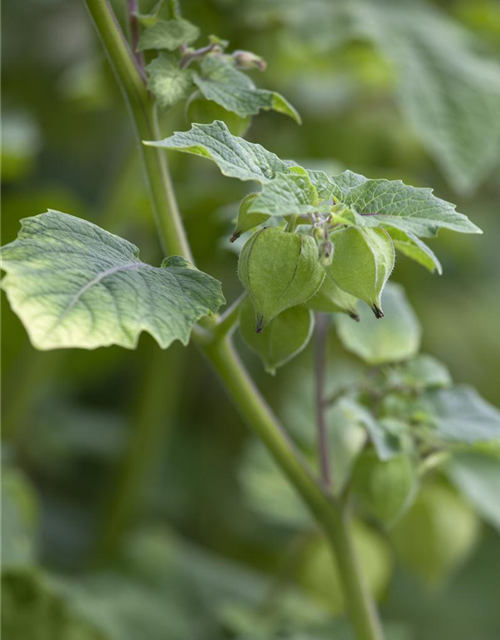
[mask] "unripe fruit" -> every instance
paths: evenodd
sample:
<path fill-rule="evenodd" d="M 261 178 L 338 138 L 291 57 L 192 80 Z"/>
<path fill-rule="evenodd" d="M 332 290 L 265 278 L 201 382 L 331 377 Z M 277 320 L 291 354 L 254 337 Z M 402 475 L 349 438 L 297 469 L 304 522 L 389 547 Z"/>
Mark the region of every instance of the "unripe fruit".
<path fill-rule="evenodd" d="M 340 288 L 335 282 L 331 276 L 328 269 L 326 269 L 326 275 L 322 285 L 316 295 L 314 296 L 306 303 L 309 308 L 316 311 L 327 313 L 333 313 L 338 312 L 347 314 L 356 321 L 359 321 L 359 316 L 356 309 L 357 299 Z"/>
<path fill-rule="evenodd" d="M 392 525 L 410 507 L 417 491 L 418 483 L 414 464 L 408 456 L 401 454 L 384 461 L 380 460 L 375 452 L 369 452 L 360 456 L 355 466 L 352 479 L 352 489 L 359 503 L 364 509 L 386 525 Z"/>
<path fill-rule="evenodd" d="M 462 497 L 446 485 L 436 484 L 424 487 L 413 506 L 392 531 L 392 538 L 397 552 L 402 561 L 427 584 L 435 586 L 441 583 L 467 558 L 474 546 L 479 532 L 479 521 L 473 510 Z"/>
<path fill-rule="evenodd" d="M 331 234 L 331 238 L 334 244 L 334 254 L 332 264 L 329 268 L 330 273 L 341 288 L 352 295 L 364 301 L 371 307 L 377 318 L 383 317 L 381 305 L 381 293 L 394 267 L 395 253 L 391 238 L 384 229 L 380 228 L 349 227 Z"/>
<path fill-rule="evenodd" d="M 252 301 L 256 315 L 256 331 L 261 332 L 265 325 L 284 310 L 303 303 L 313 296 L 319 289 L 325 276 L 325 269 L 318 263 L 317 245 L 311 237 L 296 233 L 291 233 L 275 228 L 265 228 L 256 232 L 247 242 L 242 250 L 238 267 L 238 275 Z"/>
<path fill-rule="evenodd" d="M 300 560 L 297 575 L 300 586 L 315 600 L 329 610 L 332 614 L 337 615 L 344 613 L 347 607 L 342 580 L 337 563 L 332 554 L 331 547 L 322 536 L 311 540 L 305 549 Z M 353 540 L 355 551 L 369 591 L 375 599 L 380 599 L 386 590 L 392 568 L 392 562 L 390 550 L 384 538 L 377 532 L 360 521 L 354 520 L 350 525 L 350 532 Z"/>
<path fill-rule="evenodd" d="M 239 326 L 242 337 L 248 346 L 260 356 L 264 363 L 265 369 L 268 373 L 274 375 L 277 369 L 303 350 L 309 341 L 314 325 L 314 320 L 312 312 L 302 305 L 287 309 L 271 321 L 261 333 L 255 333 L 255 314 L 252 303 L 249 299 L 246 299 L 240 308 L 239 319 Z"/>

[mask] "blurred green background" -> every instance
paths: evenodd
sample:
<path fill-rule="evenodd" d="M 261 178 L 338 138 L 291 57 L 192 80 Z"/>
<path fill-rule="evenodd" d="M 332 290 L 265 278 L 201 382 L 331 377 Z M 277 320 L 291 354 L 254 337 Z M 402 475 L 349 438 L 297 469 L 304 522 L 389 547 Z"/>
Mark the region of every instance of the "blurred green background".
<path fill-rule="evenodd" d="M 346 638 L 341 615 L 330 625 L 323 598 L 297 590 L 309 558 L 304 550 L 312 533 L 260 516 L 247 498 L 242 478 L 250 436 L 198 352 L 175 345 L 163 353 L 146 334 L 135 352 L 112 347 L 95 351 L 36 352 L 2 295 L 4 533 L 11 526 L 21 567 L 6 578 L 5 609 L 21 593 L 26 597 L 26 627 L 13 640 L 56 638 L 121 638 L 125 640 L 251 638 L 277 638 L 269 619 L 278 615 L 285 638 Z M 268 70 L 255 82 L 281 92 L 301 111 L 303 126 L 274 112 L 255 117 L 247 137 L 280 155 L 335 173 L 347 168 L 371 177 L 385 177 L 434 188 L 437 195 L 454 203 L 485 231 L 480 237 L 443 233 L 430 244 L 442 261 L 444 274 L 439 278 L 400 256 L 392 278 L 404 285 L 423 326 L 423 349 L 447 363 L 455 381 L 473 384 L 489 402 L 499 403 L 499 234 L 498 130 L 487 129 L 496 103 L 486 96 L 491 89 L 485 69 L 498 73 L 500 50 L 500 4 L 494 0 L 444 0 L 430 4 L 370 2 L 362 20 L 379 35 L 353 38 L 337 14 L 335 1 L 184 0 L 183 15 L 201 27 L 204 38 L 213 33 L 231 41 L 231 48 L 253 50 L 268 61 Z M 3 56 L 2 243 L 15 239 L 20 219 L 52 208 L 83 217 L 139 245 L 143 259 L 157 265 L 161 258 L 128 115 L 81 0 L 3 0 Z M 500 546 L 494 529 L 483 523 L 474 543 L 455 568 L 430 588 L 400 564 L 384 534 L 364 524 L 359 533 L 377 581 L 383 616 L 396 638 L 436 640 L 494 640 L 500 631 Z M 239 295 L 235 254 L 228 242 L 232 220 L 246 186 L 222 177 L 210 163 L 173 153 L 168 156 L 185 224 L 199 267 L 222 281 L 228 301 Z M 310 347 L 274 378 L 267 376 L 254 356 L 238 342 L 242 354 L 268 400 L 281 416 L 294 410 L 289 392 L 312 360 Z M 415 102 L 429 100 L 426 91 L 444 91 L 446 106 L 468 116 L 454 149 L 445 148 L 414 109 Z M 441 70 L 453 88 L 433 77 L 410 77 L 420 64 L 433 64 L 421 35 L 425 32 L 453 71 Z M 330 363 L 333 370 L 346 371 L 359 366 L 332 334 Z M 189 127 L 181 105 L 163 117 L 163 135 Z M 113 2 L 122 21 L 126 2 Z M 474 52 L 461 60 L 462 44 Z"/>

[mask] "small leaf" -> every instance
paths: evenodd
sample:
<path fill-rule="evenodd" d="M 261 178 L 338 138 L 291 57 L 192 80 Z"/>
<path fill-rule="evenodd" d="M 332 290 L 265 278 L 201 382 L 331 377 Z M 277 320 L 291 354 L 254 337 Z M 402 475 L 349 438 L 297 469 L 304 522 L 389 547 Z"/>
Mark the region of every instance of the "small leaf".
<path fill-rule="evenodd" d="M 347 314 L 354 320 L 359 321 L 359 316 L 357 310 L 357 298 L 346 292 L 337 285 L 331 275 L 329 269 L 326 269 L 326 275 L 322 285 L 317 294 L 308 300 L 306 304 L 309 308 L 319 312 L 332 313 L 338 312 Z"/>
<path fill-rule="evenodd" d="M 393 241 L 395 249 L 399 251 L 411 259 L 422 265 L 432 273 L 435 271 L 440 275 L 442 274 L 442 266 L 432 250 L 421 240 L 410 231 L 405 232 L 399 229 L 389 227 L 387 230 Z"/>
<path fill-rule="evenodd" d="M 396 455 L 385 461 L 380 460 L 375 453 L 367 452 L 358 458 L 353 473 L 351 487 L 361 507 L 386 525 L 391 526 L 410 508 L 418 490 L 418 482 L 415 466 L 409 457 L 403 454 Z"/>
<path fill-rule="evenodd" d="M 195 81 L 201 92 L 207 100 L 212 100 L 227 110 L 235 113 L 242 117 L 258 114 L 260 110 L 273 110 L 290 116 L 300 124 L 301 120 L 299 114 L 285 98 L 276 92 L 256 88 L 251 79 L 235 67 L 235 60 L 228 56 L 224 57 L 218 55 L 208 55 L 201 64 L 201 76 L 197 75 Z"/>
<path fill-rule="evenodd" d="M 486 442 L 492 440 L 500 440 L 500 411 L 481 397 L 474 388 L 463 386 L 457 386 L 449 389 L 439 389 L 427 391 L 423 398 L 424 405 L 430 414 L 435 425 L 435 432 L 438 437 L 446 441 L 472 444 L 476 442 Z"/>
<path fill-rule="evenodd" d="M 173 51 L 184 44 L 190 44 L 198 38 L 200 34 L 198 27 L 183 19 L 174 19 L 172 20 L 162 20 L 158 21 L 142 33 L 139 40 L 137 50 L 141 51 L 153 49 Z"/>
<path fill-rule="evenodd" d="M 180 69 L 177 61 L 174 56 L 167 54 L 161 54 L 149 64 L 146 69 L 148 74 L 148 88 L 155 97 L 159 107 L 167 111 L 179 101 L 185 99 L 189 96 L 193 86 L 193 72 L 189 69 Z"/>
<path fill-rule="evenodd" d="M 303 303 L 317 292 L 324 278 L 324 270 L 318 262 L 316 242 L 310 237 L 295 233 L 289 233 L 277 228 L 264 228 L 254 234 L 247 242 L 241 252 L 238 268 L 238 274 L 253 303 L 256 315 L 256 330 L 260 333 L 268 322 L 285 310 Z"/>
<path fill-rule="evenodd" d="M 236 178 L 245 181 L 252 180 L 262 183 L 272 180 L 278 173 L 287 171 L 288 165 L 273 154 L 258 144 L 251 143 L 241 138 L 231 135 L 226 125 L 221 120 L 208 125 L 193 124 L 191 130 L 186 132 L 176 132 L 168 138 L 162 141 L 145 141 L 146 145 L 176 150 L 210 159 L 216 163 L 223 175 Z"/>
<path fill-rule="evenodd" d="M 383 305 L 387 316 L 381 320 L 376 320 L 366 307 L 359 307 L 360 322 L 356 323 L 342 316 L 336 316 L 336 324 L 339 337 L 344 347 L 357 355 L 370 365 L 377 365 L 404 360 L 416 355 L 420 347 L 421 329 L 419 322 L 405 295 L 403 287 L 390 282 L 386 287 L 383 294 Z"/>
<path fill-rule="evenodd" d="M 137 246 L 86 221 L 57 211 L 50 211 L 44 214 L 24 219 L 18 239 L 1 249 L 2 267 L 8 274 L 1 282 L 12 307 L 24 324 L 35 347 L 43 350 L 74 347 L 90 349 L 113 344 L 135 349 L 141 331 L 148 331 L 163 349 L 177 339 L 186 345 L 194 323 L 202 317 L 215 312 L 224 301 L 218 281 L 196 269 L 183 258 L 173 256 L 164 261 L 160 269 L 139 261 Z"/>
<path fill-rule="evenodd" d="M 389 367 L 386 371 L 388 386 L 398 386 L 409 387 L 420 390 L 438 387 L 446 387 L 451 385 L 452 381 L 450 374 L 446 366 L 430 355 L 424 354 L 419 354 L 414 358 L 397 366 Z"/>
<path fill-rule="evenodd" d="M 333 262 L 329 268 L 329 272 L 339 286 L 348 293 L 366 302 L 373 310 L 377 318 L 383 317 L 381 298 L 382 291 L 392 271 L 394 264 L 394 249 L 391 239 L 383 229 L 373 229 L 349 227 L 333 233 L 331 237 L 334 247 Z"/>
<path fill-rule="evenodd" d="M 285 364 L 302 351 L 308 345 L 314 326 L 313 314 L 303 306 L 298 306 L 287 309 L 270 321 L 261 333 L 255 333 L 255 311 L 251 301 L 247 298 L 241 306 L 239 317 L 241 335 L 246 344 L 262 358 L 267 372 L 274 375 L 277 368 Z"/>
<path fill-rule="evenodd" d="M 343 413 L 347 420 L 359 424 L 365 428 L 380 460 L 384 461 L 388 460 L 399 453 L 399 442 L 391 430 L 387 429 L 383 422 L 375 419 L 367 408 L 354 400 L 350 398 L 344 398 L 338 401 L 337 405 Z"/>
<path fill-rule="evenodd" d="M 403 562 L 426 583 L 434 586 L 441 583 L 465 560 L 472 550 L 477 539 L 479 531 L 479 522 L 473 511 L 465 501 L 451 489 L 442 485 L 435 484 L 423 488 L 409 512 L 398 522 L 391 532 L 396 551 Z"/>
<path fill-rule="evenodd" d="M 305 214 L 320 210 L 318 194 L 308 175 L 305 171 L 304 174 L 294 173 L 278 173 L 273 180 L 264 184 L 262 189 L 251 205 L 249 210 L 270 215 L 281 216 L 299 214 Z"/>
<path fill-rule="evenodd" d="M 474 451 L 460 452 L 453 456 L 447 466 L 447 474 L 454 484 L 476 509 L 480 515 L 500 532 L 500 458 Z"/>
<path fill-rule="evenodd" d="M 345 205 L 354 207 L 358 213 L 367 217 L 367 222 L 389 226 L 424 237 L 431 237 L 436 235 L 440 228 L 446 228 L 463 233 L 482 233 L 480 229 L 468 220 L 466 216 L 457 212 L 454 205 L 433 195 L 432 189 L 409 186 L 399 181 L 391 181 L 383 179 L 368 179 L 349 170 L 338 176 L 332 177 L 331 180 L 335 186 L 334 197 Z"/>
<path fill-rule="evenodd" d="M 236 226 L 230 241 L 233 242 L 239 238 L 245 232 L 261 224 L 269 219 L 269 215 L 260 213 L 252 213 L 248 211 L 259 194 L 253 192 L 244 198 L 240 205 Z"/>
<path fill-rule="evenodd" d="M 189 122 L 205 124 L 211 123 L 217 120 L 224 122 L 231 133 L 236 136 L 244 136 L 250 125 L 251 121 L 251 117 L 241 117 L 234 113 L 228 111 L 214 102 L 206 100 L 197 90 L 190 98 L 187 107 L 187 115 Z"/>
<path fill-rule="evenodd" d="M 175 0 L 167 3 L 163 0 L 158 0 L 151 10 L 147 13 L 134 12 L 135 18 L 136 16 L 141 26 L 145 28 L 150 27 L 157 23 L 161 19 L 179 18 L 180 16 Z"/>

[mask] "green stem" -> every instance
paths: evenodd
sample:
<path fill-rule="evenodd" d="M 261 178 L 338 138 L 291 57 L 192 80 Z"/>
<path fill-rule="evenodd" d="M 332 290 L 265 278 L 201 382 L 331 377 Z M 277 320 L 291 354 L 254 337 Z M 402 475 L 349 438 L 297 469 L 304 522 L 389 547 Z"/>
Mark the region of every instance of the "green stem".
<path fill-rule="evenodd" d="M 375 608 L 365 585 L 355 555 L 345 508 L 332 502 L 324 493 L 301 456 L 260 394 L 238 357 L 228 335 L 218 336 L 212 321 L 194 331 L 192 337 L 219 376 L 226 390 L 242 417 L 265 444 L 281 469 L 301 496 L 315 518 L 322 526 L 332 546 L 342 578 L 349 609 L 358 640 L 382 640 L 382 633 Z M 158 138 L 156 120 L 134 60 L 113 15 L 107 0 L 85 0 L 105 48 L 123 89 L 139 140 Z M 178 210 L 165 159 L 159 149 L 149 147 L 141 150 L 159 230 L 164 245 L 170 250 L 191 259 L 191 255 Z M 232 323 L 236 312 L 229 314 Z"/>
<path fill-rule="evenodd" d="M 160 139 L 155 106 L 149 96 L 142 77 L 140 69 L 125 39 L 114 14 L 107 0 L 85 0 L 85 2 L 121 88 L 130 112 L 137 138 L 152 207 L 162 248 L 166 254 L 180 255 L 192 261 L 192 257 L 178 208 L 167 165 L 165 155 L 160 149 L 143 145 L 141 141 Z"/>
<path fill-rule="evenodd" d="M 383 640 L 383 635 L 377 612 L 364 580 L 356 555 L 349 526 L 349 517 L 348 508 L 330 500 L 320 488 L 302 457 L 288 437 L 263 398 L 237 356 L 229 337 L 222 340 L 216 340 L 209 344 L 202 341 L 198 344 L 211 365 L 217 372 L 224 387 L 243 419 L 264 442 L 277 463 L 301 496 L 314 517 L 321 525 L 331 545 L 342 579 L 348 607 L 358 640 Z"/>

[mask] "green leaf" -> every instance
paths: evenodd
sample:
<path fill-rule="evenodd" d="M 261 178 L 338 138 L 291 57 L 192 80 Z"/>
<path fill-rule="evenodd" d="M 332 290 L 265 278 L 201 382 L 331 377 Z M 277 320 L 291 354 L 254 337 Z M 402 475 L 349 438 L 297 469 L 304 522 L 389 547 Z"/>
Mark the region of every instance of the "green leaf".
<path fill-rule="evenodd" d="M 403 113 L 429 153 L 437 160 L 451 184 L 458 192 L 467 193 L 477 187 L 494 168 L 499 159 L 500 137 L 500 64 L 484 53 L 483 43 L 474 39 L 469 31 L 433 6 L 423 2 L 406 2 L 397 4 L 384 2 L 353 3 L 359 31 L 374 42 L 396 68 L 397 96 Z"/>
<path fill-rule="evenodd" d="M 438 387 L 446 387 L 452 385 L 452 380 L 449 372 L 445 365 L 440 362 L 435 358 L 426 354 L 420 354 L 407 362 L 394 366 L 388 367 L 386 372 L 388 385 L 391 386 L 409 387 L 420 390 Z"/>
<path fill-rule="evenodd" d="M 258 114 L 260 110 L 273 110 L 290 116 L 300 124 L 301 120 L 298 113 L 283 96 L 275 92 L 256 88 L 251 79 L 236 68 L 234 60 L 230 56 L 224 57 L 217 55 L 208 55 L 201 64 L 201 75 L 196 75 L 195 82 L 206 99 L 215 102 L 227 110 L 235 113 L 242 117 Z"/>
<path fill-rule="evenodd" d="M 388 234 L 382 229 L 374 229 L 349 227 L 335 232 L 330 236 L 334 247 L 333 262 L 327 269 L 335 281 L 344 291 L 366 302 L 373 310 L 377 318 L 383 317 L 381 298 L 381 294 L 394 266 L 394 247 Z"/>
<path fill-rule="evenodd" d="M 135 349 L 141 331 L 148 331 L 163 349 L 177 339 L 186 345 L 194 323 L 203 316 L 214 313 L 224 301 L 219 282 L 196 269 L 183 258 L 172 256 L 164 261 L 160 269 L 140 262 L 137 247 L 89 222 L 57 211 L 50 211 L 44 214 L 24 219 L 18 239 L 2 248 L 2 267 L 8 274 L 1 282 L 12 307 L 25 326 L 34 346 L 42 350 L 75 347 L 90 349 L 113 344 Z"/>
<path fill-rule="evenodd" d="M 359 316 L 357 310 L 357 298 L 346 292 L 338 286 L 333 278 L 329 269 L 326 269 L 326 273 L 324 281 L 316 295 L 309 299 L 306 304 L 309 308 L 319 312 L 332 313 L 336 312 L 348 314 L 354 320 L 359 321 Z"/>
<path fill-rule="evenodd" d="M 241 117 L 234 113 L 228 111 L 214 102 L 206 100 L 198 90 L 192 94 L 187 105 L 187 118 L 190 123 L 194 123 L 209 124 L 217 120 L 224 122 L 232 134 L 238 136 L 244 136 L 250 125 L 251 121 L 251 117 Z"/>
<path fill-rule="evenodd" d="M 330 199 L 334 190 L 334 186 L 324 171 L 318 170 L 305 169 L 300 166 L 289 166 L 289 171 L 305 174 L 304 173 L 308 175 L 310 180 L 316 189 L 319 198 L 319 202 L 324 202 Z"/>
<path fill-rule="evenodd" d="M 391 532 L 396 551 L 403 562 L 426 583 L 434 586 L 441 583 L 463 563 L 472 550 L 477 539 L 479 531 L 479 522 L 473 511 L 465 501 L 451 489 L 443 485 L 435 484 L 423 488 L 409 512 L 398 522 Z"/>
<path fill-rule="evenodd" d="M 383 179 L 370 179 L 348 171 L 331 178 L 335 186 L 334 197 L 347 206 L 354 207 L 359 214 L 364 215 L 366 224 L 379 224 L 396 228 L 406 232 L 410 232 L 418 236 L 429 237 L 436 235 L 440 228 L 446 228 L 463 233 L 482 233 L 480 229 L 468 220 L 466 216 L 457 212 L 454 205 L 433 195 L 432 189 L 409 186 L 400 181 L 391 181 Z"/>
<path fill-rule="evenodd" d="M 11 640 L 66 640 L 114 640 L 113 636 L 100 631 L 77 610 L 69 604 L 67 598 L 58 591 L 47 577 L 39 571 L 31 570 L 8 570 L 2 573 L 2 618 L 1 623 L 2 637 Z"/>
<path fill-rule="evenodd" d="M 148 13 L 133 12 L 137 18 L 141 26 L 145 28 L 150 27 L 157 23 L 161 19 L 180 18 L 180 13 L 176 0 L 165 2 L 165 0 L 158 0 Z"/>
<path fill-rule="evenodd" d="M 280 173 L 270 182 L 264 183 L 262 190 L 250 205 L 249 212 L 255 212 L 278 216 L 304 214 L 320 210 L 318 194 L 308 175 L 304 173 Z"/>
<path fill-rule="evenodd" d="M 174 56 L 167 54 L 160 54 L 157 58 L 152 61 L 146 68 L 148 75 L 148 88 L 155 97 L 159 107 L 167 111 L 179 101 L 185 99 L 189 96 L 193 86 L 193 72 L 189 69 L 181 69 L 177 61 Z"/>
<path fill-rule="evenodd" d="M 245 232 L 261 224 L 269 219 L 269 215 L 256 212 L 250 212 L 249 210 L 255 200 L 259 194 L 253 193 L 245 197 L 241 203 L 235 228 L 230 240 L 232 243 L 236 240 Z"/>
<path fill-rule="evenodd" d="M 265 228 L 256 232 L 247 242 L 242 250 L 238 266 L 238 275 L 252 301 L 256 315 L 256 329 L 259 333 L 268 322 L 285 310 L 303 303 L 317 292 L 324 278 L 324 270 L 318 262 L 317 247 L 315 241 L 309 236 L 286 232 L 277 228 Z"/>
<path fill-rule="evenodd" d="M 247 298 L 240 308 L 239 321 L 240 332 L 246 344 L 262 358 L 266 371 L 274 375 L 277 368 L 285 364 L 303 350 L 309 342 L 314 326 L 313 314 L 303 306 L 296 306 L 283 311 L 269 323 L 261 333 L 255 332 L 255 312 L 252 302 Z"/>
<path fill-rule="evenodd" d="M 403 454 L 396 455 L 385 461 L 380 460 L 375 453 L 367 452 L 358 458 L 353 473 L 351 486 L 359 504 L 367 512 L 371 514 L 387 526 L 393 525 L 410 507 L 418 490 L 418 480 L 414 464 L 408 456 Z"/>
<path fill-rule="evenodd" d="M 449 477 L 460 491 L 476 509 L 480 515 L 500 532 L 500 458 L 478 452 L 471 451 L 456 454 L 450 460 L 446 469 Z"/>
<path fill-rule="evenodd" d="M 478 187 L 498 163 L 500 147 L 500 66 L 497 59 L 488 54 L 488 43 L 475 36 L 464 24 L 452 19 L 449 11 L 440 11 L 442 5 L 416 0 L 406 0 L 398 3 L 386 0 L 319 0 L 312 11 L 309 3 L 282 2 L 274 14 L 273 25 L 280 22 L 295 30 L 295 37 L 302 47 L 313 44 L 312 53 L 321 59 L 347 41 L 369 41 L 386 58 L 394 72 L 394 91 L 403 115 L 413 131 L 430 154 L 437 162 L 455 190 L 466 193 Z M 492 25 L 495 21 L 487 11 L 498 3 L 484 3 L 484 22 Z M 471 3 L 481 13 L 483 4 Z"/>
<path fill-rule="evenodd" d="M 11 468 L 3 464 L 1 489 L 2 503 L 1 538 L 1 549 L 2 571 L 8 568 L 28 566 L 34 564 L 39 520 L 39 516 L 37 500 L 32 487 L 25 476 L 15 468 Z"/>
<path fill-rule="evenodd" d="M 357 355 L 370 365 L 377 365 L 404 360 L 415 356 L 420 347 L 421 329 L 419 322 L 405 295 L 403 287 L 390 282 L 385 288 L 382 299 L 386 315 L 382 320 L 376 320 L 366 307 L 359 307 L 360 323 L 355 323 L 343 316 L 337 316 L 336 324 L 339 337 L 344 347 Z"/>
<path fill-rule="evenodd" d="M 411 232 L 389 227 L 387 230 L 392 239 L 395 249 L 399 251 L 411 259 L 422 265 L 432 273 L 435 271 L 440 275 L 442 274 L 442 267 L 440 262 L 431 249 L 421 240 L 417 236 Z"/>
<path fill-rule="evenodd" d="M 385 461 L 391 458 L 399 452 L 399 443 L 392 432 L 384 426 L 384 422 L 376 420 L 367 408 L 350 398 L 343 398 L 338 401 L 337 405 L 349 422 L 359 424 L 365 428 L 380 460 Z"/>
<path fill-rule="evenodd" d="M 435 433 L 440 439 L 450 442 L 457 442 L 471 444 L 478 442 L 486 442 L 492 440 L 500 440 L 500 411 L 481 397 L 474 388 L 466 386 L 458 386 L 448 389 L 439 389 L 427 391 L 423 398 L 424 405 L 432 417 L 435 427 Z"/>
<path fill-rule="evenodd" d="M 183 19 L 175 19 L 166 21 L 162 20 L 157 22 L 143 32 L 140 37 L 138 44 L 137 50 L 141 51 L 153 49 L 173 51 L 184 44 L 190 44 L 196 40 L 200 34 L 198 27 Z"/>
<path fill-rule="evenodd" d="M 248 142 L 242 138 L 231 135 L 226 125 L 219 120 L 211 124 L 205 125 L 193 124 L 191 130 L 184 132 L 176 132 L 168 138 L 162 141 L 145 141 L 147 145 L 175 150 L 199 156 L 213 160 L 224 175 L 246 181 L 252 180 L 261 183 L 267 182 L 275 178 L 276 174 L 287 171 L 287 164 L 278 158 L 275 154 L 268 151 L 260 145 Z"/>

